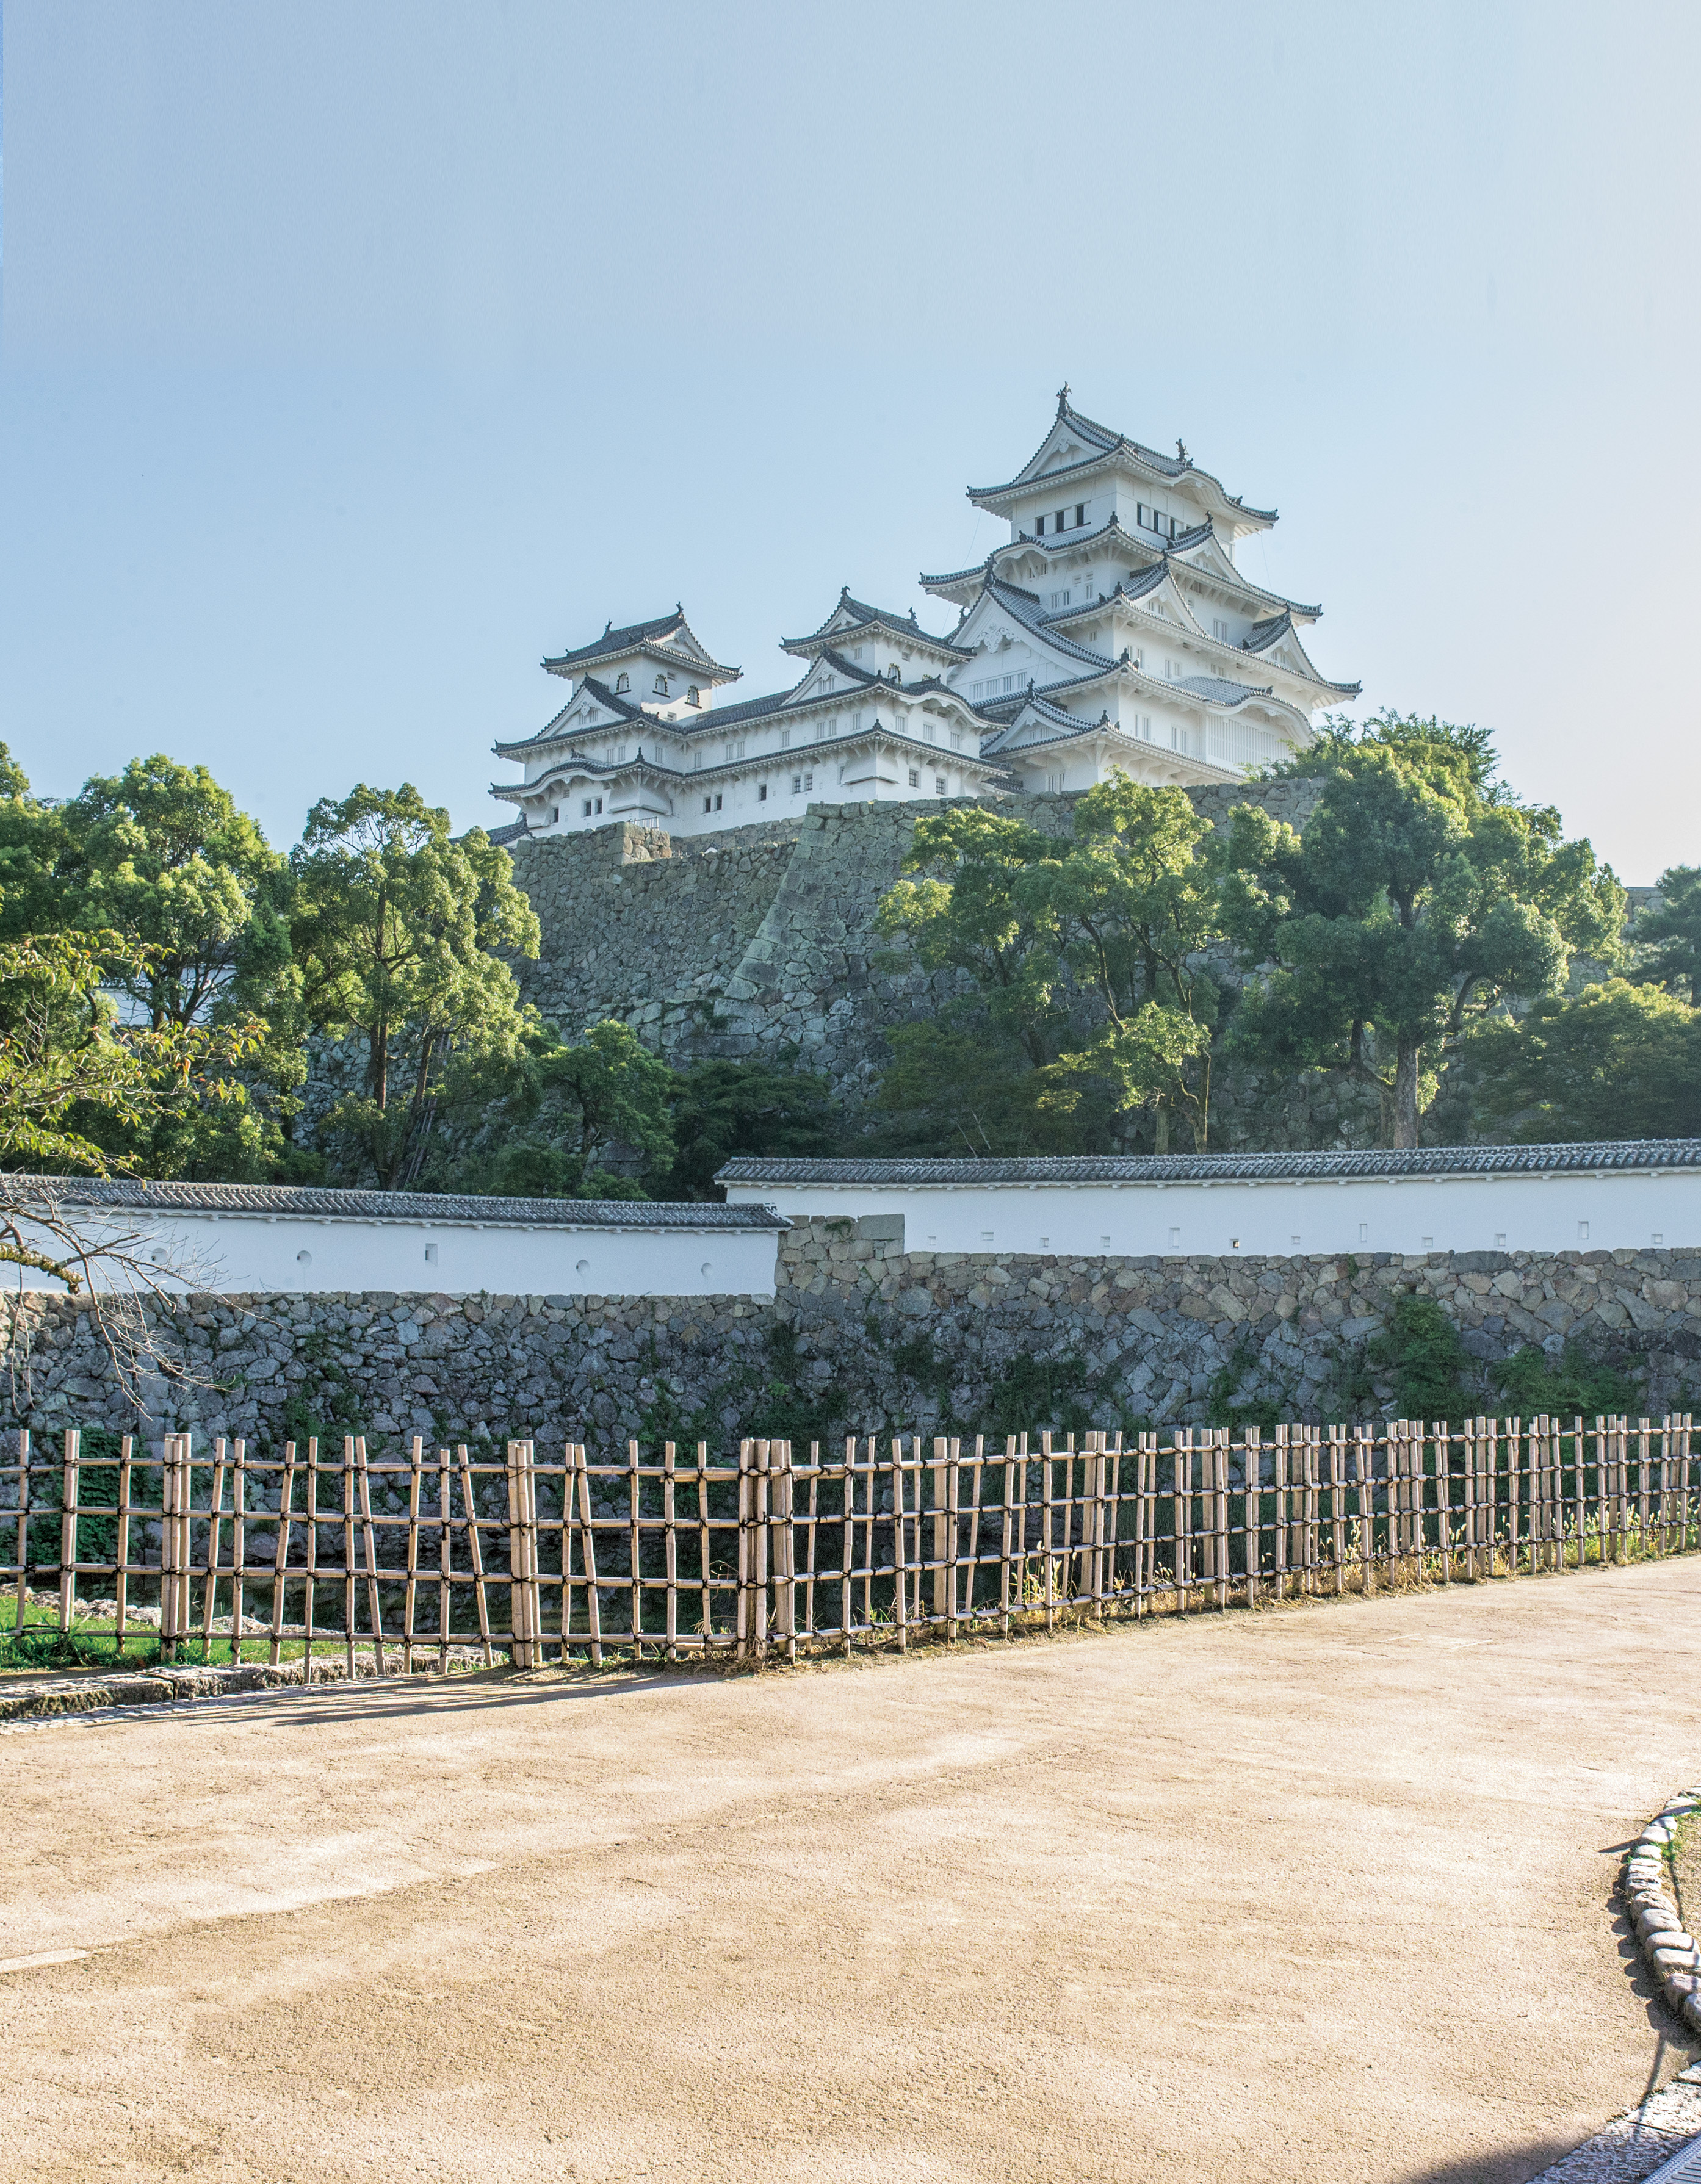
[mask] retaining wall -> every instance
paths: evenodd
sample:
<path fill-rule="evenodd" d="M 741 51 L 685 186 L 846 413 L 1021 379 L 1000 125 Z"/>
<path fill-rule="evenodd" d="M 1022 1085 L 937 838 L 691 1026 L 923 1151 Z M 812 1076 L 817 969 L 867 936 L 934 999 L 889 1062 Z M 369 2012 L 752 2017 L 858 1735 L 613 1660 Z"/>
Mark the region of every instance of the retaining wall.
<path fill-rule="evenodd" d="M 527 839 L 511 846 L 516 879 L 540 918 L 540 957 L 515 963 L 525 994 L 570 1038 L 600 1017 L 620 1019 L 679 1064 L 708 1056 L 786 1058 L 828 1078 L 835 1098 L 854 1114 L 891 1062 L 883 1034 L 887 1026 L 930 1018 L 968 983 L 956 973 L 897 970 L 875 923 L 880 898 L 900 877 L 917 817 L 937 804 L 812 805 L 804 817 L 690 838 L 622 822 L 584 834 Z M 1309 1079 L 1271 1098 L 1254 1079 L 1219 1068 L 1213 1099 L 1215 1131 L 1223 1146 L 1375 1143 L 1378 1106 L 1362 1088 Z M 1257 801 L 1288 822 L 1302 826 L 1319 791 L 1314 780 L 1219 784 L 1191 792 L 1196 806 L 1217 824 L 1236 803 Z M 1046 831 L 1067 832 L 1075 798 L 1009 797 L 999 807 Z"/>
<path fill-rule="evenodd" d="M 775 1298 L 635 1298 L 368 1295 L 187 1299 L 165 1334 L 181 1345 L 192 1383 L 151 1379 L 145 1391 L 153 1424 L 273 1439 L 318 1429 L 460 1438 L 582 1439 L 603 1448 L 633 1434 L 725 1443 L 742 1430 L 803 1436 L 892 1427 L 988 1426 L 1019 1402 L 1026 1426 L 1073 1398 L 1101 1426 L 1203 1420 L 1216 1388 L 1241 1404 L 1266 1400 L 1295 1420 L 1374 1415 L 1375 1401 L 1347 1398 L 1370 1339 L 1403 1290 L 1436 1299 L 1479 1360 L 1574 1340 L 1602 1358 L 1647 1368 L 1643 1409 L 1700 1408 L 1687 1384 L 1701 1379 L 1701 1254 L 1670 1251 L 1260 1259 L 1077 1259 L 906 1252 L 845 1221 L 810 1220 L 784 1236 Z M 13 1380 L 15 1421 L 38 1428 L 133 1421 L 75 1299 L 27 1299 Z"/>

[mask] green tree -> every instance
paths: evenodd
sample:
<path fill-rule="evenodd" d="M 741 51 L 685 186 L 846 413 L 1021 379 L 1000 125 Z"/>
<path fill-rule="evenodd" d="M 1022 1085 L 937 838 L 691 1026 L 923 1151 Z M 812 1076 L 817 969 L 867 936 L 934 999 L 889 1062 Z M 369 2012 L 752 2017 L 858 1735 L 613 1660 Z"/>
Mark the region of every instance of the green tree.
<path fill-rule="evenodd" d="M 1022 894 L 1041 924 L 1056 936 L 1076 987 L 1094 997 L 1104 1017 L 1103 1028 L 1048 1067 L 1042 1103 L 1068 1108 L 1085 1079 L 1109 1084 L 1114 1112 L 1152 1109 L 1159 1151 L 1168 1150 L 1168 1117 L 1173 1110 L 1186 1118 L 1196 1150 L 1204 1150 L 1208 1135 L 1212 1035 L 1222 998 L 1205 952 L 1221 935 L 1214 859 L 1201 850 L 1212 830 L 1182 789 L 1140 785 L 1119 771 L 1085 795 L 1074 810 L 1074 841 L 1031 869 Z"/>
<path fill-rule="evenodd" d="M 903 866 L 906 874 L 884 896 L 876 917 L 882 933 L 906 939 L 916 961 L 929 972 L 958 971 L 973 980 L 980 1002 L 974 1013 L 1017 1046 L 1035 1069 L 1054 1057 L 1068 1019 L 1056 999 L 1056 934 L 1043 899 L 1035 900 L 1030 883 L 1034 870 L 1056 850 L 1054 839 L 1020 822 L 981 807 L 970 805 L 919 817 Z"/>
<path fill-rule="evenodd" d="M 255 955 L 277 963 L 284 861 L 204 766 L 186 766 L 158 755 L 131 761 L 119 777 L 91 778 L 62 815 L 75 851 L 75 880 L 67 922 L 85 928 L 115 930 L 139 945 L 139 953 L 111 967 L 110 983 L 147 1015 L 153 1028 L 211 1022 L 237 976 L 256 971 Z"/>
<path fill-rule="evenodd" d="M 1496 786 L 1474 732 L 1409 720 L 1386 724 L 1326 752 L 1323 793 L 1301 837 L 1258 807 L 1241 806 L 1231 815 L 1224 914 L 1252 976 L 1241 1012 L 1241 1035 L 1264 1062 L 1280 1067 L 1339 1069 L 1376 1088 L 1382 1100 L 1384 1142 L 1415 1146 L 1420 1114 L 1433 1095 L 1440 1067 L 1472 1025 L 1512 1000 L 1533 1000 L 1562 987 L 1573 949 L 1609 961 L 1622 921 L 1625 894 L 1609 868 L 1598 867 L 1587 841 L 1563 842 L 1557 811 L 1518 805 Z"/>
<path fill-rule="evenodd" d="M 610 1171 L 602 1162 L 616 1148 L 637 1154 L 647 1167 L 665 1172 L 672 1163 L 676 1148 L 670 1109 L 677 1083 L 673 1071 L 625 1024 L 608 1020 L 589 1027 L 582 1042 L 564 1045 L 548 1034 L 528 1040 L 509 1064 L 509 1088 L 492 1115 L 505 1141 L 489 1171 L 495 1189 L 517 1195 L 644 1197 L 647 1194 L 639 1179 Z"/>
<path fill-rule="evenodd" d="M 1701 1005 L 1701 867 L 1677 866 L 1663 872 L 1656 885 L 1659 900 L 1637 921 L 1632 933 L 1641 960 L 1637 967 L 1649 980 L 1660 983 L 1693 1004 Z"/>
<path fill-rule="evenodd" d="M 475 1098 L 482 1072 L 502 1073 L 519 1060 L 536 1018 L 521 1002 L 513 972 L 496 950 L 536 956 L 538 922 L 512 878 L 511 860 L 479 829 L 453 839 L 446 811 L 427 805 L 410 783 L 389 792 L 360 785 L 344 799 L 316 803 L 292 860 L 291 943 L 306 1022 L 323 1036 L 354 1042 L 361 1059 L 361 1087 L 337 1100 L 321 1128 L 353 1168 L 387 1189 L 406 1187 L 425 1173 L 443 1098 Z"/>
<path fill-rule="evenodd" d="M 672 1098 L 672 1126 L 677 1145 L 672 1167 L 658 1185 L 666 1196 L 704 1200 L 717 1195 L 713 1177 L 728 1159 L 740 1155 L 797 1156 L 831 1153 L 839 1141 L 839 1124 L 824 1077 L 756 1061 L 713 1059 L 702 1061 L 676 1077 Z"/>
<path fill-rule="evenodd" d="M 1616 978 L 1585 989 L 1579 995 L 1542 998 L 1520 1020 L 1492 1022 L 1475 1033 L 1464 1052 L 1481 1075 L 1475 1101 L 1479 1113 L 1530 1142 L 1701 1136 L 1701 1011 L 1659 987 Z"/>

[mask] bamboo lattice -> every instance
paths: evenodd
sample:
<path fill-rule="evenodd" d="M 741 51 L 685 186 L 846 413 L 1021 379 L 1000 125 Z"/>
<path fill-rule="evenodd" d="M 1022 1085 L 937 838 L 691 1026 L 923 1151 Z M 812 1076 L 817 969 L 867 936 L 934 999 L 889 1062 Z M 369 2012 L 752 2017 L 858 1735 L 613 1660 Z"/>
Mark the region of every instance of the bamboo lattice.
<path fill-rule="evenodd" d="M 1701 1544 L 1692 1418 L 1473 1418 L 1461 1429 L 1411 1422 L 1082 1436 L 853 1438 L 832 1457 L 777 1440 L 745 1440 L 734 1460 L 711 1461 L 706 1444 L 594 1464 L 578 1444 L 542 1461 L 532 1440 L 510 1441 L 502 1461 L 414 1440 L 404 1461 L 371 1457 L 360 1435 L 330 1452 L 313 1439 L 262 1459 L 237 1438 L 198 1451 L 187 1434 L 86 1457 L 76 1430 L 49 1457 L 20 1434 L 11 1464 L 0 1463 L 0 1583 L 15 1589 L 14 1626 L 56 1595 L 58 1629 L 68 1635 L 98 1602 L 119 1644 L 156 1637 L 162 1658 L 210 1658 L 216 1637 L 237 1660 L 341 1653 L 349 1671 L 449 1665 L 452 1655 L 529 1668 L 561 1658 L 715 1654 L 748 1659 L 1100 1618 L 1188 1612 L 1397 1585 L 1557 1572 L 1681 1552 Z"/>

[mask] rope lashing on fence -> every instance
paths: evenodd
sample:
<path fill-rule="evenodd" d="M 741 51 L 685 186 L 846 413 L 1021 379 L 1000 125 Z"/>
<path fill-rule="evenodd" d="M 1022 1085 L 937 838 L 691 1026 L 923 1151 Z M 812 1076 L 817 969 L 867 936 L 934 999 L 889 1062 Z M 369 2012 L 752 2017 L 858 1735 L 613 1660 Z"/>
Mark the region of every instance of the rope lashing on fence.
<path fill-rule="evenodd" d="M 1564 1572 L 1701 1546 L 1701 1505 L 1689 1414 L 1652 1419 L 1475 1418 L 1464 1424 L 1175 1429 L 1167 1435 L 1056 1436 L 851 1438 L 834 1457 L 772 1438 L 742 1440 L 735 1462 L 665 1443 L 658 1462 L 629 1441 L 623 1462 L 592 1463 L 582 1443 L 542 1461 L 532 1440 L 509 1441 L 503 1460 L 413 1440 L 405 1462 L 370 1456 L 364 1435 L 346 1436 L 340 1457 L 313 1439 L 262 1459 L 239 1437 L 198 1451 L 188 1433 L 97 1455 L 73 1429 L 50 1458 L 20 1432 L 12 1463 L 0 1463 L 0 1538 L 12 1516 L 14 1624 L 71 1633 L 98 1606 L 123 1643 L 157 1633 L 161 1655 L 226 1642 L 236 1663 L 254 1652 L 341 1652 L 350 1674 L 367 1646 L 376 1670 L 467 1652 L 526 1669 L 565 1658 L 718 1653 L 748 1661 L 862 1644 L 906 1647 L 917 1638 L 1241 1605 L 1404 1584 Z"/>

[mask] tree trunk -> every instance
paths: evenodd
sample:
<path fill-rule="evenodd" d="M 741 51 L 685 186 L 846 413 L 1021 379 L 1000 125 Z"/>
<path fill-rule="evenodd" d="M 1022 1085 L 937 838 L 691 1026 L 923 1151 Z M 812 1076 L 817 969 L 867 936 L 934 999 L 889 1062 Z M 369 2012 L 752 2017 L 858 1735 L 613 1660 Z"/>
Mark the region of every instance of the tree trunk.
<path fill-rule="evenodd" d="M 1418 1107 L 1419 1044 L 1403 1038 L 1397 1045 L 1394 1089 L 1394 1149 L 1415 1150 L 1418 1145 Z"/>
<path fill-rule="evenodd" d="M 1166 1104 L 1161 1101 L 1156 1105 L 1154 1114 L 1154 1150 L 1157 1155 L 1166 1155 L 1168 1150 L 1168 1111 Z"/>

